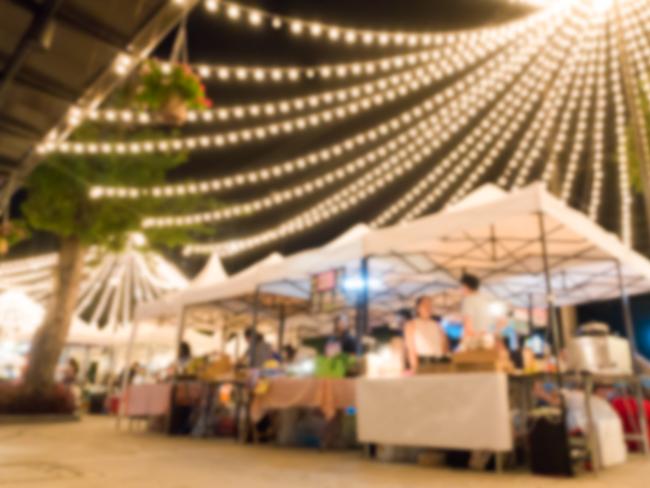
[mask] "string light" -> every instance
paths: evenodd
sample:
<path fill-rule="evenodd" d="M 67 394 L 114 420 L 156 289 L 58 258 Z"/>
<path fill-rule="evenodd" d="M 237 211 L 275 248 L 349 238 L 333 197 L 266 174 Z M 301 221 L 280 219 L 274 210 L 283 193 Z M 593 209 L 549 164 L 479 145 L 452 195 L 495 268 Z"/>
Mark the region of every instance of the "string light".
<path fill-rule="evenodd" d="M 537 96 L 541 95 L 544 84 L 550 77 L 560 59 L 563 52 L 553 44 L 551 50 L 546 49 L 531 71 L 526 73 L 512 89 L 509 93 L 514 95 L 513 99 L 503 98 L 484 120 L 472 130 L 467 139 L 457 146 L 454 150 L 402 197 L 384 211 L 371 223 L 375 226 L 381 226 L 389 222 L 410 205 L 415 204 L 404 216 L 401 221 L 410 220 L 420 215 L 439 200 L 459 179 L 464 177 L 463 170 L 472 167 L 473 162 L 480 158 L 481 162 L 474 169 L 457 192 L 457 196 L 466 193 L 505 148 L 508 142 L 519 129 Z M 564 30 L 554 38 L 554 43 L 563 44 Z M 490 145 L 492 148 L 484 158 L 483 153 Z"/>
<path fill-rule="evenodd" d="M 582 152 L 587 139 L 587 133 L 589 117 L 596 81 L 595 70 L 590 68 L 595 65 L 597 58 L 597 51 L 599 43 L 599 39 L 598 32 L 593 30 L 588 40 L 589 46 L 586 51 L 585 60 L 585 89 L 581 90 L 581 100 L 577 123 L 567 167 L 564 177 L 565 178 L 561 189 L 561 197 L 564 201 L 568 201 L 571 195 Z"/>
<path fill-rule="evenodd" d="M 561 83 L 557 87 L 558 92 L 549 95 L 545 100 L 542 109 L 537 113 L 533 124 L 534 136 L 534 141 L 530 147 L 525 147 L 524 152 L 519 154 L 525 158 L 522 164 L 518 164 L 517 158 L 513 158 L 515 162 L 511 165 L 517 170 L 513 185 L 514 188 L 522 188 L 530 179 L 530 174 L 541 159 L 546 159 L 547 163 L 543 171 L 542 179 L 544 179 L 544 172 L 553 170 L 547 162 L 551 161 L 545 153 L 545 148 L 552 144 L 548 142 L 551 138 L 554 126 L 562 109 L 562 103 L 569 89 L 569 81 L 573 71 L 571 66 L 562 76 Z M 574 35 L 569 43 L 575 46 L 579 38 Z M 586 47 L 586 53 L 596 46 L 593 44 Z M 582 21 L 586 21 L 586 13 L 583 13 Z M 583 22 L 583 29 L 588 23 Z M 577 51 L 574 47 L 573 54 Z M 571 107 L 570 103 L 567 108 Z"/>
<path fill-rule="evenodd" d="M 626 128 L 627 112 L 624 101 L 620 63 L 618 58 L 620 54 L 614 43 L 610 41 L 609 46 L 610 50 L 609 59 L 610 84 L 613 94 L 613 99 L 615 110 L 615 121 L 616 139 L 617 143 L 616 150 L 619 188 L 620 210 L 620 232 L 623 241 L 628 245 L 632 245 L 633 235 L 631 217 L 631 207 L 632 199 L 630 195 L 630 185 L 629 170 L 627 129 Z M 621 35 L 618 31 L 613 35 Z"/>
<path fill-rule="evenodd" d="M 365 143 L 377 139 L 377 134 L 388 135 L 403 125 L 401 117 L 397 117 L 377 127 L 346 140 L 341 144 L 337 144 L 300 158 L 276 165 L 273 172 L 266 169 L 226 178 L 187 184 L 169 185 L 147 189 L 95 187 L 90 194 L 95 198 L 134 198 L 144 195 L 162 198 L 191 193 L 204 193 L 221 191 L 246 184 L 253 184 L 289 174 L 332 159 L 334 154 L 347 152 Z M 511 62 L 510 57 L 515 51 L 516 47 L 511 46 L 504 52 L 489 61 L 460 81 L 413 109 L 405 113 L 406 117 L 416 119 L 421 118 L 442 100 L 451 100 L 484 78 L 493 71 L 506 70 Z M 524 37 L 518 42 L 524 42 L 528 39 Z"/>
<path fill-rule="evenodd" d="M 641 97 L 624 92 L 619 57 L 629 58 L 632 71 L 641 81 L 636 91 L 650 93 L 648 76 L 650 10 L 646 0 L 573 0 L 559 3 L 517 22 L 490 29 L 439 34 L 356 29 L 276 15 L 230 2 L 215 2 L 211 9 L 221 11 L 226 19 L 256 26 L 270 24 L 295 36 L 341 44 L 413 49 L 407 53 L 378 60 L 309 67 L 243 67 L 198 65 L 199 75 L 229 82 L 271 83 L 317 78 L 347 80 L 367 76 L 373 79 L 356 85 L 273 102 L 224 107 L 189 115 L 193 123 L 272 118 L 272 123 L 221 133 L 157 141 L 135 147 L 125 143 L 45 143 L 41 151 L 65 150 L 72 153 L 115 154 L 228 147 L 301 131 L 395 101 L 432 83 L 444 68 L 454 79 L 449 86 L 383 124 L 303 156 L 256 170 L 211 180 L 148 188 L 93 188 L 93 197 L 130 198 L 149 196 L 164 198 L 187 194 L 217 192 L 274 180 L 327 163 L 337 163 L 328 172 L 286 186 L 273 193 L 211 212 L 150 218 L 144 224 L 152 227 L 179 226 L 241 218 L 301 199 L 321 189 L 337 186 L 334 193 L 278 225 L 257 234 L 223 242 L 189 246 L 187 252 L 218 252 L 228 255 L 244 252 L 319 225 L 369 198 L 383 188 L 426 164 L 433 165 L 419 182 L 378 216 L 373 225 L 383 225 L 400 217 L 406 221 L 445 201 L 454 202 L 473 189 L 517 141 L 498 182 L 505 187 L 521 187 L 537 174 L 546 182 L 561 178 L 561 197 L 568 200 L 586 163 L 591 162 L 583 190 L 586 210 L 594 220 L 599 216 L 603 195 L 608 104 L 614 108 L 618 179 L 620 194 L 620 231 L 625 243 L 633 241 L 626 132 L 626 97 L 639 109 Z M 140 117 L 149 117 L 145 124 L 155 122 L 150 114 L 106 110 L 92 116 L 107 122 L 140 123 Z M 352 158 L 347 155 L 361 149 L 365 152 Z M 415 74 L 415 84 L 403 77 Z M 71 120 L 80 117 L 71 111 L 68 116 Z M 389 79 L 401 81 L 391 87 Z M 376 63 L 372 69 L 363 63 Z M 616 33 L 622 42 L 613 41 Z M 447 149 L 453 139 L 455 148 Z M 384 88 L 377 83 L 386 80 Z"/>
<path fill-rule="evenodd" d="M 494 39 L 514 31 L 520 31 L 529 28 L 541 19 L 558 11 L 558 5 L 552 5 L 547 9 L 543 9 L 521 20 L 515 21 L 506 25 L 479 29 L 457 31 L 449 33 L 381 31 L 340 26 L 274 14 L 264 11 L 255 10 L 262 19 L 259 23 L 268 22 L 276 29 L 287 28 L 289 33 L 297 37 L 305 36 L 311 39 L 323 40 L 327 42 L 371 47 L 402 46 L 412 47 L 459 43 L 479 43 Z M 225 7 L 221 10 L 215 0 L 211 0 L 211 8 L 206 8 L 209 12 L 216 13 L 225 11 L 225 20 L 238 21 L 251 8 L 229 1 L 222 1 L 218 3 Z"/>
<path fill-rule="evenodd" d="M 120 53 L 116 58 L 114 64 L 114 72 L 121 76 L 126 76 L 130 71 L 134 64 L 133 60 L 131 56 L 125 53 Z"/>
<path fill-rule="evenodd" d="M 275 228 L 250 237 L 224 243 L 191 245 L 186 248 L 186 253 L 203 253 L 215 251 L 225 255 L 236 254 L 287 236 L 314 226 L 355 205 L 367 198 L 429 157 L 436 147 L 428 144 L 423 150 L 417 152 L 414 160 L 398 161 L 389 160 L 375 168 L 354 182 L 313 207 Z M 458 113 L 446 112 L 450 116 L 460 116 L 477 96 L 486 91 L 486 87 L 502 86 L 500 91 L 506 88 L 508 83 L 531 58 L 535 49 L 545 40 L 551 31 L 548 27 L 542 32 L 537 32 L 536 41 L 531 43 L 505 67 L 501 69 L 495 79 L 483 79 L 461 97 L 462 103 L 456 102 Z M 457 130 L 462 129 L 462 124 L 457 124 Z M 444 119 L 448 124 L 451 120 Z M 488 89 L 488 93 L 494 93 Z"/>
<path fill-rule="evenodd" d="M 351 102 L 363 96 L 385 91 L 387 86 L 399 86 L 415 78 L 426 78 L 432 83 L 456 75 L 461 71 L 465 70 L 489 56 L 502 47 L 500 43 L 495 45 L 481 47 L 453 58 L 454 52 L 450 50 L 434 55 L 429 51 L 406 56 L 400 73 L 347 87 L 314 93 L 304 96 L 270 102 L 231 106 L 222 106 L 212 110 L 188 111 L 187 118 L 188 123 L 212 123 L 216 120 L 227 121 L 234 119 L 272 117 L 280 113 L 284 115 L 305 112 L 329 105 L 335 105 L 345 101 Z M 88 119 L 108 123 L 134 123 L 140 125 L 153 125 L 160 122 L 153 116 L 147 112 L 107 109 L 89 113 Z M 403 67 L 416 67 L 411 69 Z M 435 60 L 435 64 L 430 63 Z"/>
<path fill-rule="evenodd" d="M 598 42 L 598 49 L 596 57 L 596 102 L 592 149 L 593 147 L 591 179 L 591 187 L 588 214 L 593 220 L 597 220 L 600 207 L 602 192 L 602 185 L 604 177 L 604 168 L 605 150 L 604 145 L 605 135 L 605 121 L 607 113 L 607 90 L 606 59 L 609 46 L 607 31 L 607 18 L 604 14 L 610 11 L 605 5 L 601 4 L 596 10 L 600 15 L 596 16 L 598 27 L 602 33 Z"/>

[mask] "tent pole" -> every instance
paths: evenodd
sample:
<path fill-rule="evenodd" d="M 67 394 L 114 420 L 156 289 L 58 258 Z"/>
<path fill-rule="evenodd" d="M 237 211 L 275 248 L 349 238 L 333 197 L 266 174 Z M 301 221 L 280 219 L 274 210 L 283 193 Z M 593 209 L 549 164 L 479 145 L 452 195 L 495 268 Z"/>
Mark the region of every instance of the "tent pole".
<path fill-rule="evenodd" d="M 278 315 L 279 313 L 278 321 L 279 319 L 278 342 L 278 354 L 282 357 L 282 352 L 284 345 L 285 326 L 286 318 L 286 312 L 285 305 L 281 304 L 279 308 Z"/>
<path fill-rule="evenodd" d="M 186 315 L 187 315 L 185 306 L 183 306 L 180 314 L 177 332 L 176 341 L 175 359 L 174 378 L 174 383 L 179 372 L 178 368 L 180 360 L 180 346 L 182 342 L 184 335 L 185 329 Z"/>
<path fill-rule="evenodd" d="M 181 309 L 178 326 L 176 340 L 175 363 L 171 383 L 171 388 L 169 402 L 169 411 L 165 420 L 165 432 L 171 435 L 172 423 L 172 418 L 174 411 L 175 405 L 176 391 L 178 380 L 180 373 L 179 369 L 180 361 L 180 347 L 183 337 L 186 323 L 187 309 L 184 304 Z"/>
<path fill-rule="evenodd" d="M 122 420 L 126 412 L 127 392 L 129 386 L 130 366 L 132 360 L 134 345 L 139 325 L 139 320 L 135 320 L 132 324 L 132 328 L 125 356 L 125 363 L 121 380 L 121 390 L 116 427 L 119 432 Z"/>
<path fill-rule="evenodd" d="M 540 236 L 540 240 L 542 251 L 543 266 L 546 294 L 547 312 L 547 327 L 550 327 L 553 335 L 552 350 L 557 362 L 557 377 L 559 389 L 562 389 L 563 383 L 559 360 L 560 359 L 559 326 L 555 310 L 555 299 L 552 286 L 550 266 L 548 254 L 548 249 L 544 216 L 542 212 L 538 212 L 538 217 Z M 563 406 L 564 411 L 564 402 L 562 402 Z"/>
<path fill-rule="evenodd" d="M 253 333 L 249 345 L 249 366 L 252 368 L 255 362 L 255 351 L 257 343 L 257 331 L 259 310 L 260 292 L 259 286 L 257 286 L 255 290 L 253 300 L 252 321 L 251 328 Z"/>
<path fill-rule="evenodd" d="M 362 287 L 357 296 L 356 336 L 356 342 L 357 356 L 363 356 L 363 335 L 367 332 L 368 326 L 369 287 L 369 257 L 363 257 L 360 262 L 360 270 Z"/>
<path fill-rule="evenodd" d="M 638 404 L 639 422 L 642 438 L 643 453 L 647 455 L 650 455 L 650 448 L 648 436 L 648 422 L 645 414 L 644 401 L 640 379 L 641 374 L 636 359 L 638 350 L 634 330 L 633 319 L 630 300 L 624 282 L 621 264 L 618 260 L 616 262 L 618 282 L 621 300 L 623 315 L 623 319 L 630 349 L 634 377 L 635 377 L 634 385 L 636 400 Z"/>

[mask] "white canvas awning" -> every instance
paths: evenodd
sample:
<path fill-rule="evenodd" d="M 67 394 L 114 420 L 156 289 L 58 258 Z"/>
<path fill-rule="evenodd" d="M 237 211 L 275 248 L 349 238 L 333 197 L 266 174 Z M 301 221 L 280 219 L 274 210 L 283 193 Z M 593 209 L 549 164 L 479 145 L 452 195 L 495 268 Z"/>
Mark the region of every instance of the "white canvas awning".
<path fill-rule="evenodd" d="M 203 269 L 191 283 L 188 287 L 181 291 L 166 295 L 155 301 L 144 303 L 135 310 L 136 320 L 143 321 L 158 321 L 165 320 L 171 323 L 177 323 L 184 307 L 191 303 L 210 302 L 209 298 L 211 291 L 221 288 L 227 282 L 227 288 L 237 292 L 232 297 L 255 291 L 255 286 L 243 288 L 237 284 L 246 283 L 256 283 L 260 276 L 264 276 L 264 270 L 278 265 L 283 262 L 283 257 L 279 253 L 274 253 L 237 274 L 229 278 L 225 272 L 220 259 L 216 254 L 211 256 Z"/>
<path fill-rule="evenodd" d="M 496 195 L 479 205 L 458 205 L 440 213 L 413 221 L 405 225 L 379 230 L 368 236 L 365 248 L 368 255 L 383 256 L 396 256 L 411 269 L 411 275 L 427 276 L 433 281 L 444 281 L 467 272 L 477 275 L 494 295 L 518 304 L 545 304 L 547 295 L 544 274 L 545 265 L 541 237 L 543 233 L 548 259 L 548 267 L 556 305 L 570 305 L 617 297 L 620 293 L 618 270 L 619 263 L 625 289 L 631 294 L 650 291 L 650 262 L 621 242 L 618 237 L 604 230 L 583 214 L 569 207 L 545 190 L 543 184 L 534 184 L 524 189 L 500 196 Z M 402 279 L 408 280 L 407 272 Z"/>
<path fill-rule="evenodd" d="M 617 297 L 620 293 L 618 274 L 619 263 L 625 288 L 630 295 L 650 291 L 650 261 L 626 246 L 614 235 L 604 230 L 584 215 L 566 205 L 547 191 L 542 184 L 535 184 L 509 194 L 491 185 L 481 188 L 456 205 L 436 214 L 418 219 L 402 225 L 372 231 L 363 225 L 356 226 L 325 246 L 290 256 L 279 262 L 269 261 L 263 265 L 255 266 L 226 281 L 184 293 L 182 307 L 224 300 L 252 293 L 257 289 L 304 298 L 309 296 L 311 275 L 331 269 L 344 268 L 350 274 L 358 273 L 361 260 L 367 257 L 371 280 L 382 285 L 370 291 L 375 304 L 384 303 L 388 306 L 410 302 L 418 294 L 435 293 L 456 287 L 463 272 L 475 274 L 482 280 L 484 288 L 496 297 L 521 306 L 546 304 L 542 234 L 547 248 L 548 266 L 556 305 L 569 305 Z"/>

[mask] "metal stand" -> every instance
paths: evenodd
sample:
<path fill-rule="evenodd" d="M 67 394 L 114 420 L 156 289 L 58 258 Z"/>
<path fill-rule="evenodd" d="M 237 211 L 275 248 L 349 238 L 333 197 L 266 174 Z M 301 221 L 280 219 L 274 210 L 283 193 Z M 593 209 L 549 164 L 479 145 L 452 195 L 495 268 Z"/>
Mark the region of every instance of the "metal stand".
<path fill-rule="evenodd" d="M 638 415 L 643 453 L 647 456 L 650 455 L 650 447 L 648 437 L 648 424 L 645 412 L 642 388 L 640 381 L 641 372 L 636 362 L 637 348 L 630 302 L 624 282 L 620 261 L 616 261 L 617 274 L 622 307 L 623 311 L 623 319 L 630 348 L 630 351 L 635 379 L 634 389 L 637 403 Z"/>
<path fill-rule="evenodd" d="M 116 430 L 120 430 L 122 420 L 126 412 L 127 391 L 129 386 L 130 365 L 133 354 L 133 349 L 139 326 L 139 321 L 135 320 L 132 325 L 132 328 L 125 356 L 125 365 L 123 371 L 123 375 L 121 379 L 121 388 L 118 412 L 116 424 Z"/>
<path fill-rule="evenodd" d="M 369 286 L 369 257 L 365 257 L 361 259 L 360 266 L 360 274 L 362 286 L 357 296 L 356 337 L 357 356 L 363 356 L 363 346 L 362 339 L 367 330 L 368 326 Z"/>
<path fill-rule="evenodd" d="M 592 376 L 588 373 L 583 375 L 585 402 L 585 410 L 587 418 L 587 425 L 588 431 L 587 440 L 591 457 L 592 469 L 594 473 L 598 472 L 602 467 L 602 461 L 600 455 L 600 444 L 597 431 L 597 426 L 593 415 L 592 400 L 591 400 L 594 384 Z"/>

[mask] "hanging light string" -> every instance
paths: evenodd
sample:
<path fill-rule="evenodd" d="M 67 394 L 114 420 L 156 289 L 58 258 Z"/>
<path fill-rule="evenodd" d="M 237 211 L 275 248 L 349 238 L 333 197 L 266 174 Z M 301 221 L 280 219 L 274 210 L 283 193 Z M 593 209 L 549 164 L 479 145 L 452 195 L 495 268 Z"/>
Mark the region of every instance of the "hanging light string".
<path fill-rule="evenodd" d="M 255 248 L 315 226 L 358 204 L 384 187 L 431 155 L 435 148 L 428 146 L 417 152 L 413 160 L 402 162 L 390 159 L 339 191 L 319 203 L 276 227 L 249 237 L 218 243 L 210 243 L 186 246 L 186 253 L 204 253 L 217 252 L 223 255 L 233 255 Z M 517 74 L 530 62 L 536 52 L 544 43 L 552 30 L 545 25 L 546 29 L 539 29 L 536 39 L 527 43 L 515 56 L 507 68 L 499 71 L 499 80 L 486 80 L 474 86 L 479 91 L 470 91 L 462 98 L 475 97 L 486 89 L 492 93 L 496 88 L 500 94 L 515 79 Z M 459 122 L 457 129 L 461 129 Z"/>
<path fill-rule="evenodd" d="M 548 162 L 549 158 L 545 153 L 547 147 L 552 146 L 550 142 L 553 128 L 558 120 L 562 107 L 561 102 L 568 89 L 568 84 L 564 83 L 561 85 L 562 97 L 559 97 L 554 94 L 546 98 L 542 110 L 538 112 L 539 117 L 536 122 L 536 132 L 533 143 L 522 164 L 516 167 L 513 188 L 520 188 L 526 185 L 530 180 L 530 174 L 542 159 Z M 587 46 L 587 53 L 592 53 L 591 49 L 597 47 L 597 43 Z M 592 64 L 586 64 L 586 71 L 591 68 Z M 574 39 L 574 44 L 578 42 L 578 39 Z M 580 59 L 575 60 L 580 65 Z M 592 31 L 588 30 L 587 35 Z"/>
<path fill-rule="evenodd" d="M 393 72 L 397 75 L 383 77 L 354 85 L 333 90 L 322 91 L 302 96 L 273 101 L 261 102 L 231 106 L 222 106 L 213 109 L 197 111 L 193 110 L 188 111 L 187 118 L 188 123 L 205 124 L 235 120 L 278 117 L 307 111 L 356 99 L 385 90 L 391 85 L 395 85 L 395 80 L 402 80 L 424 66 L 436 81 L 458 74 L 496 52 L 514 39 L 514 34 L 491 43 L 464 49 L 460 54 L 456 49 L 445 49 L 441 51 L 428 51 L 399 57 L 383 66 L 387 72 Z M 109 124 L 157 125 L 159 121 L 155 114 L 146 111 L 118 110 L 109 108 L 88 113 L 88 120 Z"/>
<path fill-rule="evenodd" d="M 455 176 L 452 172 L 446 175 L 441 173 L 438 177 L 440 190 L 425 195 L 414 208 L 405 215 L 403 220 L 412 220 L 426 213 L 428 209 L 433 208 L 441 203 L 444 196 L 444 190 L 454 187 L 459 179 L 462 183 L 447 200 L 451 204 L 455 203 L 476 187 L 488 170 L 492 168 L 502 153 L 515 139 L 515 135 L 523 125 L 525 115 L 521 117 L 512 116 L 510 124 L 501 128 L 498 139 L 482 145 L 482 149 L 490 148 L 488 152 L 483 156 L 476 154 L 472 164 L 467 160 L 463 160 L 454 168 Z M 557 77 L 552 77 L 564 60 L 557 56 L 545 63 L 543 62 L 536 64 L 537 74 L 533 79 L 534 86 L 530 88 L 535 97 L 529 97 L 520 109 L 522 114 L 528 114 L 543 95 L 553 93 L 557 86 Z M 553 83 L 548 91 L 546 89 L 551 81 Z"/>
<path fill-rule="evenodd" d="M 96 198 L 138 198 L 144 196 L 162 198 L 192 194 L 215 193 L 284 177 L 329 161 L 345 153 L 356 149 L 370 142 L 376 141 L 381 136 L 387 137 L 402 126 L 400 115 L 367 131 L 362 132 L 354 136 L 298 158 L 274 164 L 273 166 L 231 176 L 198 182 L 164 185 L 149 188 L 96 186 L 91 189 L 91 197 Z M 499 63 L 507 63 L 507 56 L 502 55 L 490 59 L 476 70 L 467 74 L 465 78 L 475 79 L 479 76 L 485 76 L 492 70 L 499 69 Z M 423 110 L 417 107 L 405 113 L 410 117 L 420 117 Z M 478 61 L 482 55 L 481 51 L 477 51 L 471 58 L 472 62 Z M 430 110 L 432 98 L 422 104 L 425 111 Z M 451 90 L 458 90 L 459 83 L 451 84 Z M 450 93 L 448 88 L 441 93 Z M 512 47 L 507 52 L 512 52 Z"/>
<path fill-rule="evenodd" d="M 572 144 L 565 173 L 560 195 L 563 201 L 567 202 L 572 194 L 575 180 L 581 158 L 588 136 L 589 116 L 593 108 L 593 101 L 597 79 L 594 67 L 597 60 L 597 52 L 599 44 L 599 38 L 597 30 L 591 30 L 588 40 L 589 45 L 586 51 L 585 60 L 586 71 L 584 76 L 585 80 L 585 86 L 581 93 L 581 100 L 577 123 L 572 140 Z"/>
<path fill-rule="evenodd" d="M 587 215 L 593 220 L 597 221 L 601 205 L 604 174 L 606 126 L 608 91 L 607 86 L 607 54 L 609 50 L 608 22 L 609 18 L 604 11 L 595 16 L 598 28 L 601 33 L 598 39 L 598 44 L 595 69 L 597 70 L 595 87 L 596 91 L 596 101 L 595 106 L 592 149 L 591 182 Z"/>
<path fill-rule="evenodd" d="M 577 56 L 573 57 L 574 68 L 571 72 L 573 76 L 567 97 L 567 101 L 564 106 L 556 135 L 546 161 L 541 178 L 547 185 L 551 184 L 553 177 L 558 178 L 561 173 L 560 162 L 560 156 L 566 148 L 567 143 L 570 138 L 572 123 L 581 100 L 581 93 L 585 85 L 585 75 L 587 68 L 588 50 L 592 46 L 585 41 L 591 36 L 592 25 L 588 20 L 587 13 L 580 18 L 580 36 L 578 42 Z M 508 171 L 519 167 L 518 162 L 513 162 L 512 168 L 508 163 L 508 169 L 501 178 L 506 177 L 504 187 L 512 188 L 508 185 Z"/>
<path fill-rule="evenodd" d="M 646 4 L 642 1 L 616 4 L 617 13 L 621 18 L 621 22 L 616 22 L 614 28 L 616 40 L 610 43 L 610 86 L 612 86 L 615 111 L 615 121 L 617 148 L 616 150 L 619 185 L 620 217 L 620 233 L 624 242 L 628 245 L 632 245 L 634 237 L 632 218 L 633 199 L 629 171 L 627 121 L 629 116 L 625 101 L 620 57 L 624 55 L 616 41 L 620 39 L 626 40 L 626 46 L 630 46 L 634 52 L 633 56 L 641 62 L 645 59 L 650 58 L 650 44 L 643 30 L 643 26 L 650 22 L 650 13 Z M 649 85 L 647 83 L 649 72 L 635 62 L 641 82 L 642 89 L 646 89 L 646 95 L 650 95 Z M 631 39 L 626 39 L 626 35 L 630 35 Z M 631 40 L 635 38 L 638 42 Z"/>
<path fill-rule="evenodd" d="M 575 78 L 579 78 L 581 53 L 587 43 L 583 42 L 588 24 L 585 16 L 580 15 L 576 20 L 576 26 L 572 29 L 567 43 L 563 44 L 562 48 L 573 47 L 569 52 L 562 52 L 556 48 L 556 60 L 562 63 L 560 70 L 552 77 L 551 86 L 546 89 L 544 101 L 541 109 L 536 111 L 535 118 L 517 147 L 513 156 L 508 162 L 500 180 L 514 169 L 522 168 L 523 172 L 516 176 L 515 184 L 522 186 L 527 179 L 533 164 L 538 161 L 543 152 L 543 147 L 536 142 L 546 140 L 549 136 L 549 128 L 541 126 L 544 120 L 556 121 L 559 113 L 564 106 L 563 116 L 576 108 L 571 103 L 572 94 L 575 87 Z M 474 189 L 480 179 L 485 173 L 497 156 L 496 151 L 493 156 L 488 158 L 477 166 L 477 171 L 473 171 L 458 190 L 447 200 L 451 204 L 456 203 Z M 553 70 L 549 66 L 543 69 L 545 74 Z M 557 59 L 558 54 L 563 57 Z"/>
<path fill-rule="evenodd" d="M 251 214 L 278 206 L 321 189 L 340 180 L 348 179 L 354 172 L 362 169 L 405 143 L 404 139 L 417 137 L 413 144 L 425 143 L 428 139 L 430 145 L 438 146 L 447 141 L 455 131 L 444 130 L 445 125 L 456 123 L 457 128 L 463 125 L 458 122 L 457 116 L 463 116 L 470 121 L 491 99 L 495 92 L 478 90 L 477 94 L 491 93 L 490 97 L 483 97 L 482 103 L 476 103 L 471 109 L 457 115 L 449 112 L 449 107 L 441 107 L 442 115 L 446 123 L 441 129 L 432 132 L 432 125 L 439 125 L 437 115 L 421 122 L 416 126 L 373 151 L 348 163 L 343 167 L 309 181 L 260 199 L 214 211 L 189 215 L 151 218 L 144 222 L 145 227 L 160 227 L 192 225 L 229 219 Z M 480 71 L 484 70 L 487 77 L 491 70 L 485 65 L 479 72 L 474 74 L 463 83 L 458 83 L 437 94 L 421 106 L 428 112 L 432 112 L 434 107 L 438 106 L 463 94 L 465 89 L 481 81 L 486 88 L 491 86 Z M 500 64 L 512 54 L 505 52 L 500 61 L 494 60 Z M 426 130 L 425 137 L 421 132 Z"/>
<path fill-rule="evenodd" d="M 405 83 L 398 77 L 392 78 L 393 86 L 385 88 L 383 92 L 373 94 L 333 109 L 329 109 L 303 116 L 250 128 L 245 128 L 222 133 L 164 139 L 153 141 L 121 142 L 63 142 L 49 141 L 39 146 L 38 151 L 42 154 L 54 152 L 66 154 L 132 154 L 178 151 L 188 151 L 204 149 L 229 147 L 257 140 L 262 140 L 307 130 L 367 111 L 406 96 L 422 87 L 446 76 L 433 66 L 429 66 L 429 72 L 420 72 L 420 77 Z M 464 55 L 465 59 L 479 60 L 485 51 L 481 49 Z"/>
<path fill-rule="evenodd" d="M 496 38 L 514 27 L 510 24 L 503 26 L 446 32 L 410 32 L 383 30 L 363 29 L 318 22 L 295 17 L 276 14 L 259 9 L 241 5 L 231 1 L 205 0 L 204 5 L 207 11 L 231 22 L 258 28 L 264 25 L 268 25 L 277 30 L 286 30 L 295 37 L 337 44 L 353 46 L 382 47 L 408 47 L 412 48 L 416 47 L 458 43 L 467 40 L 473 42 Z M 526 24 L 530 19 L 526 18 L 522 20 L 513 22 L 514 25 Z M 554 5 L 542 12 L 554 9 Z"/>
<path fill-rule="evenodd" d="M 501 104 L 516 111 L 505 116 L 491 112 L 482 123 L 472 131 L 467 139 L 458 145 L 455 150 L 435 167 L 402 197 L 386 209 L 371 223 L 375 226 L 383 226 L 390 222 L 408 207 L 413 206 L 399 221 L 408 221 L 422 214 L 442 197 L 462 175 L 463 170 L 472 167 L 475 161 L 482 160 L 475 177 L 473 172 L 465 178 L 465 183 L 462 188 L 469 188 L 482 173 L 481 168 L 489 167 L 507 145 L 507 141 L 514 136 L 525 121 L 527 114 L 543 91 L 543 87 L 557 67 L 575 35 L 571 36 L 572 28 L 571 23 L 565 23 L 558 35 L 554 36 L 552 44 L 542 54 L 532 68 L 522 79 L 518 85 L 519 92 L 535 95 L 527 98 L 525 104 L 520 98 L 512 100 L 507 97 L 501 100 Z M 482 157 L 484 151 L 489 147 L 493 147 L 486 156 Z"/>
<path fill-rule="evenodd" d="M 432 75 L 433 68 L 426 69 L 420 68 L 417 72 L 417 76 L 400 75 L 392 78 L 391 85 L 382 92 L 367 96 L 347 104 L 306 115 L 254 127 L 234 130 L 222 133 L 133 142 L 76 142 L 46 143 L 40 150 L 44 153 L 54 152 L 64 154 L 116 154 L 131 155 L 145 153 L 180 151 L 189 151 L 201 149 L 220 148 L 235 146 L 255 140 L 259 141 L 288 135 L 320 127 L 357 115 L 398 100 L 425 88 L 438 79 L 436 75 Z"/>

